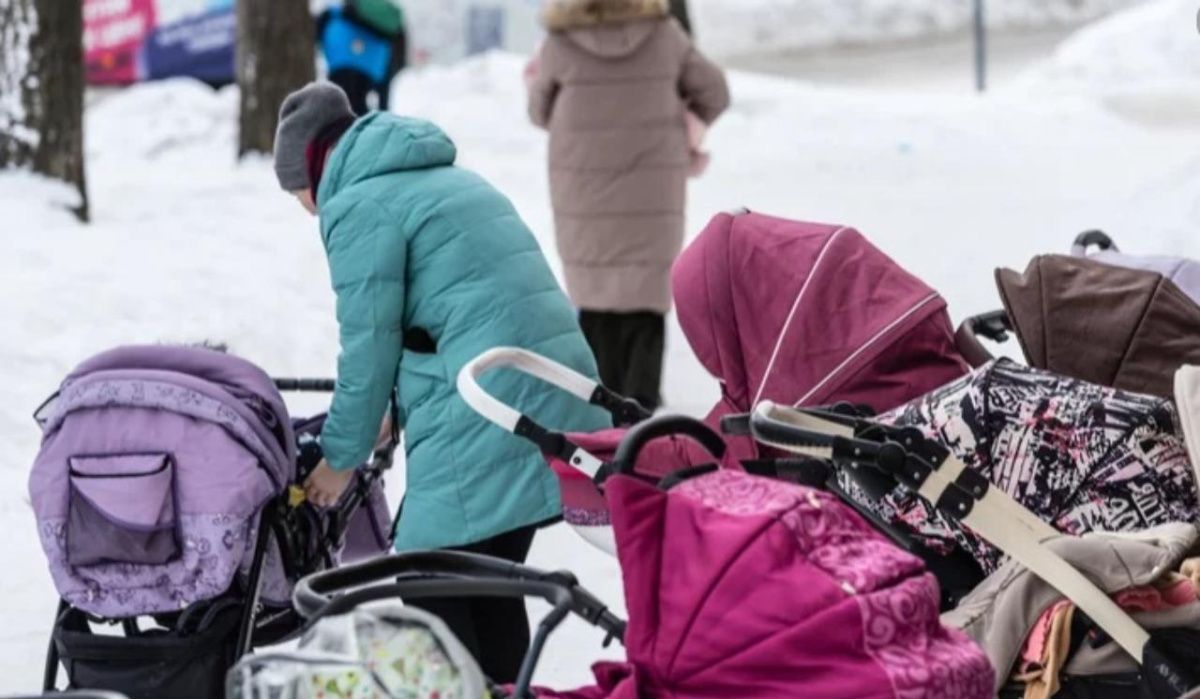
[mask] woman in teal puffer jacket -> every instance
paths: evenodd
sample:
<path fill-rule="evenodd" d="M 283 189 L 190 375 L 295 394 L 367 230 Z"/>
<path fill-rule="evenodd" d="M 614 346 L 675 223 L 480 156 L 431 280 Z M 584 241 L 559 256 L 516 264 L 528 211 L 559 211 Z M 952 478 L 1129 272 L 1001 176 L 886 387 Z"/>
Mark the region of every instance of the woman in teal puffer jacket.
<path fill-rule="evenodd" d="M 282 106 L 274 162 L 281 185 L 318 216 L 336 297 L 341 344 L 336 390 L 321 439 L 326 459 L 306 484 L 310 499 L 323 504 L 338 498 L 356 467 L 368 458 L 395 391 L 398 425 L 405 432 L 407 486 L 395 529 L 397 550 L 459 548 L 524 561 L 537 526 L 561 514 L 557 481 L 533 446 L 478 417 L 458 396 L 454 381 L 463 364 L 496 345 L 527 348 L 595 377 L 594 362 L 569 301 L 554 278 L 537 243 L 508 200 L 481 177 L 455 166 L 456 147 L 440 129 L 425 121 L 375 112 L 355 121 L 343 92 L 329 83 L 314 83 L 288 97 Z M 444 618 L 480 660 L 486 673 L 498 682 L 512 682 L 528 642 L 528 623 L 522 602 L 444 600 L 427 605 Z M 488 390 L 545 424 L 568 430 L 593 430 L 608 426 L 606 415 L 533 379 L 502 371 L 484 381 Z"/>

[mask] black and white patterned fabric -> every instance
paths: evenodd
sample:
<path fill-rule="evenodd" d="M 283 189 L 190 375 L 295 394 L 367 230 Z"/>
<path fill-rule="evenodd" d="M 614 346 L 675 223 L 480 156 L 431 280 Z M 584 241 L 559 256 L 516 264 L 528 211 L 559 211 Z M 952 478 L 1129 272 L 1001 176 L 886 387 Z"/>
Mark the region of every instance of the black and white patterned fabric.
<path fill-rule="evenodd" d="M 881 421 L 915 427 L 947 446 L 956 456 L 1059 531 L 1076 535 L 1091 531 L 1132 532 L 1171 522 L 1196 522 L 1200 517 L 1200 496 L 1174 404 L 1167 400 L 1103 387 L 1001 360 L 985 365 L 969 375 L 881 417 Z M 967 529 L 936 512 L 929 504 L 900 488 L 879 502 L 873 502 L 842 474 L 843 486 L 858 500 L 891 521 L 902 522 L 934 550 L 945 551 L 959 545 L 969 552 L 989 574 L 999 567 L 1003 555 Z"/>

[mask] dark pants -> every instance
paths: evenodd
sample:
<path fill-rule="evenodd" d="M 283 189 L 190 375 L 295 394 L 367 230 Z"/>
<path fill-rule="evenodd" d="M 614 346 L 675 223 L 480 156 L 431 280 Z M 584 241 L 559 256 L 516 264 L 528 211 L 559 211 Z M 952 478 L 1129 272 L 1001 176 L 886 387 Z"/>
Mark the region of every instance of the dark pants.
<path fill-rule="evenodd" d="M 432 598 L 412 601 L 412 605 L 427 610 L 442 619 L 478 661 L 485 675 L 497 684 L 510 684 L 516 681 L 521 665 L 530 645 L 530 627 L 524 599 L 472 598 Z M 538 527 L 531 526 L 512 531 L 484 541 L 453 549 L 496 557 L 520 563 L 525 561 Z"/>
<path fill-rule="evenodd" d="M 665 341 L 665 317 L 661 314 L 647 311 L 626 313 L 602 312 L 583 310 L 580 315 L 580 322 L 586 338 L 596 358 L 601 380 L 606 387 L 624 396 L 633 398 L 650 410 L 657 409 L 661 403 L 660 389 Z"/>
<path fill-rule="evenodd" d="M 347 95 L 352 110 L 356 116 L 362 116 L 369 112 L 368 97 L 371 92 L 377 93 L 378 108 L 381 111 L 387 111 L 389 106 L 390 83 L 380 85 L 373 83 L 369 76 L 357 70 L 343 68 L 329 72 L 329 80 L 340 87 Z"/>

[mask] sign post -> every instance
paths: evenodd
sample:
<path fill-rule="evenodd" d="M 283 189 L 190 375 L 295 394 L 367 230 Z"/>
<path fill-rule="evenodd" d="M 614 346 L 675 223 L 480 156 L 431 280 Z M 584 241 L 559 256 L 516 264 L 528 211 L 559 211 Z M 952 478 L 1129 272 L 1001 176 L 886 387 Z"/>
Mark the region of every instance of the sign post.
<path fill-rule="evenodd" d="M 974 0 L 974 33 L 975 55 L 975 79 L 977 92 L 982 92 L 986 90 L 987 84 L 987 36 L 984 0 Z"/>

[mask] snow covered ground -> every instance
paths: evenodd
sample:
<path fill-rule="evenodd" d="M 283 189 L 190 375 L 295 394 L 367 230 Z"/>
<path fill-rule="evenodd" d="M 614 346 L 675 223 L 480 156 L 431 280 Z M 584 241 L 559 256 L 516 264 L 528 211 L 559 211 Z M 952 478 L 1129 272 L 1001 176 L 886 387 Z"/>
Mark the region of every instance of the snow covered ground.
<path fill-rule="evenodd" d="M 337 350 L 332 298 L 314 221 L 278 189 L 267 161 L 233 164 L 236 94 L 176 81 L 101 96 L 88 107 L 87 137 L 94 224 L 84 227 L 46 203 L 58 191 L 25 175 L 0 175 L 0 215 L 5 250 L 0 257 L 0 316 L 5 323 L 0 356 L 6 399 L 0 405 L 0 528 L 5 575 L 0 576 L 0 692 L 36 687 L 54 600 L 27 502 L 25 479 L 38 439 L 30 414 L 73 364 L 96 351 L 127 342 L 222 340 L 275 374 L 323 375 L 331 370 Z M 1130 251 L 1200 256 L 1200 184 L 1199 121 L 1142 118 L 1169 115 L 1191 103 L 1188 89 L 1154 87 L 1142 113 L 1114 110 L 1107 90 L 1097 93 L 1090 74 L 1063 73 L 1061 55 L 1054 84 L 1039 80 L 984 96 L 841 90 L 743 73 L 734 74 L 735 108 L 711 135 L 714 166 L 692 189 L 688 229 L 698 231 L 713 213 L 740 205 L 782 216 L 855 225 L 904 265 L 944 292 L 956 317 L 998 306 L 991 270 L 998 265 L 1021 267 L 1037 252 L 1065 251 L 1077 231 L 1102 226 Z M 554 250 L 544 168 L 545 137 L 525 122 L 519 57 L 499 54 L 404 76 L 393 101 L 401 110 L 436 120 L 459 142 L 463 165 L 479 170 L 512 197 L 553 260 Z M 587 585 L 620 608 L 618 567 L 559 527 L 540 536 L 532 560 L 540 566 L 572 568 Z M 582 682 L 599 651 L 599 635 L 575 623 L 557 636 L 540 671 L 540 681 L 557 686 Z M 673 328 L 665 392 L 672 409 L 699 414 L 717 393 Z M 1191 23 L 1173 29 L 1191 42 L 1200 43 Z M 319 399 L 296 401 L 297 413 L 320 409 Z M 1136 96 L 1138 80 L 1129 80 L 1121 90 Z M 1142 33 L 1123 32 L 1126 43 Z"/>
<path fill-rule="evenodd" d="M 970 0 L 746 0 L 690 0 L 698 35 L 707 50 L 721 56 L 737 56 L 767 51 L 789 51 L 847 45 L 867 45 L 930 40 L 935 37 L 961 33 L 973 24 L 974 2 Z M 1074 26 L 1126 7 L 1145 4 L 1147 0 L 992 0 L 985 3 L 985 19 L 990 30 L 1024 30 Z"/>

